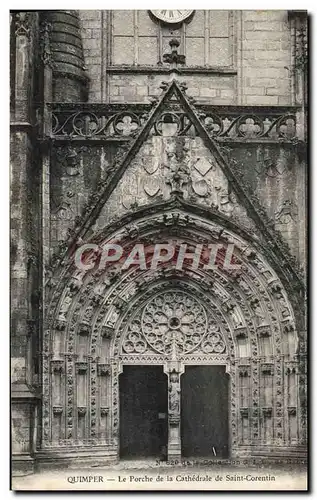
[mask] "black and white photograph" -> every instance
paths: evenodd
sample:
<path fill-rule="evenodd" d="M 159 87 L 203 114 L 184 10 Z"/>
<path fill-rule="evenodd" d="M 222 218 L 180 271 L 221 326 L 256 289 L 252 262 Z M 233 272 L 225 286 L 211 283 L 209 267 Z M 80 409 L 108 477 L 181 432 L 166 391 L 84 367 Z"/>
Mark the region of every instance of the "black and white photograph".
<path fill-rule="evenodd" d="M 308 166 L 308 39 L 309 13 L 305 10 L 256 10 L 216 10 L 109 10 L 117 4 L 104 2 L 105 10 L 90 9 L 86 10 L 7 10 L 10 44 L 10 216 L 11 490 L 18 491 L 296 491 L 307 492 L 308 403 L 307 382 Z"/>

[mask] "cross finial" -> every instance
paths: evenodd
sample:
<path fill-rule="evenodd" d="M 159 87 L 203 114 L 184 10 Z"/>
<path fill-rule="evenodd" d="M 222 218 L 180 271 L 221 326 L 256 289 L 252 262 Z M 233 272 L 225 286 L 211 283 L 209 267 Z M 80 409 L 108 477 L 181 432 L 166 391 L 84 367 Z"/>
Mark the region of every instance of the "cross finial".
<path fill-rule="evenodd" d="M 163 57 L 164 62 L 166 62 L 170 64 L 172 69 L 176 69 L 179 64 L 185 65 L 186 59 L 185 55 L 178 54 L 178 48 L 180 44 L 180 42 L 176 39 L 172 39 L 169 43 L 172 52 L 164 54 Z"/>

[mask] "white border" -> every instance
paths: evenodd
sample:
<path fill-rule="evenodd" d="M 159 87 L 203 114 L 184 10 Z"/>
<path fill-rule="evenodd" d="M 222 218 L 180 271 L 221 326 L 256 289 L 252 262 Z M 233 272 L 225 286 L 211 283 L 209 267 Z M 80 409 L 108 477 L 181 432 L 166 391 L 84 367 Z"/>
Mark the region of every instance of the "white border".
<path fill-rule="evenodd" d="M 2 69 L 5 73 L 1 80 L 2 111 L 1 128 L 2 149 L 1 154 L 3 161 L 1 174 L 0 193 L 1 232 L 2 237 L 0 250 L 1 254 L 0 307 L 1 329 L 2 334 L 0 347 L 2 352 L 1 369 L 1 402 L 4 406 L 1 410 L 1 428 L 3 435 L 1 441 L 1 477 L 0 486 L 1 498 L 9 498 L 13 493 L 9 491 L 9 351 L 9 237 L 9 188 L 9 143 L 8 139 L 9 105 L 9 9 L 28 9 L 32 10 L 49 9 L 109 9 L 115 7 L 104 0 L 93 0 L 89 2 L 68 0 L 65 7 L 65 1 L 57 0 L 51 4 L 30 0 L 28 2 L 15 0 L 10 2 L 3 1 L 0 6 L 1 40 L 0 44 Z M 315 0 L 311 0 L 304 3 L 291 0 L 284 1 L 268 0 L 261 2 L 244 1 L 238 2 L 223 0 L 221 4 L 221 9 L 268 10 L 280 10 L 299 9 L 308 10 L 312 17 L 310 28 L 311 43 L 310 47 L 311 61 L 311 83 L 310 87 L 311 123 L 315 123 L 316 113 L 316 102 L 313 102 L 313 90 L 317 80 L 317 54 L 316 31 L 314 15 L 317 9 Z M 317 311 L 317 279 L 314 263 L 314 250 L 316 246 L 317 230 L 317 215 L 315 202 L 317 195 L 314 171 L 317 167 L 314 163 L 314 147 L 316 136 L 316 128 L 310 131 L 311 154 L 310 163 L 311 198 L 312 202 L 310 216 L 310 225 L 312 249 L 310 253 L 311 269 L 310 292 L 311 300 L 310 307 L 311 311 Z M 173 8 L 192 9 L 194 4 L 195 9 L 211 9 L 220 5 L 215 2 L 208 2 L 181 0 L 173 0 Z M 310 337 L 311 359 L 313 367 L 310 374 L 310 383 L 312 387 L 317 375 L 317 364 L 314 360 L 316 345 L 313 338 L 316 333 L 315 315 L 310 328 Z M 147 10 L 170 7 L 171 0 L 164 0 L 147 2 L 136 0 L 132 3 L 134 8 Z M 313 393 L 311 389 L 311 435 L 314 439 L 311 443 L 310 452 L 313 460 L 316 449 L 316 436 L 312 428 L 316 415 Z M 119 0 L 114 3 L 116 9 L 131 9 L 131 2 Z M 311 465 L 312 482 L 314 478 L 313 465 Z M 91 493 L 81 494 L 82 498 L 88 497 Z M 212 497 L 220 495 L 215 492 L 211 492 Z M 66 493 L 58 496 L 68 496 L 73 493 Z M 163 493 L 164 497 L 172 497 L 172 495 Z M 233 497 L 230 493 L 221 496 Z M 124 495 L 116 493 L 114 498 Z M 35 496 L 45 498 L 42 493 Z M 279 497 L 277 493 L 272 495 Z"/>

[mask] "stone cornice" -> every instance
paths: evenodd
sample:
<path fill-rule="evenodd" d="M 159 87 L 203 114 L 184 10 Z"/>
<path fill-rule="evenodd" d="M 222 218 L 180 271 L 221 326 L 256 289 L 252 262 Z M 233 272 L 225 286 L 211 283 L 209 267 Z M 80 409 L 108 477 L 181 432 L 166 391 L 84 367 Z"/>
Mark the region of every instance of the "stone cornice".
<path fill-rule="evenodd" d="M 193 75 L 197 74 L 208 75 L 215 75 L 234 76 L 237 74 L 237 70 L 235 68 L 227 67 L 212 67 L 198 66 L 178 68 L 174 69 L 164 66 L 134 66 L 114 65 L 108 67 L 107 70 L 108 73 L 115 74 L 156 74 L 168 75 L 174 72 L 180 75 Z"/>

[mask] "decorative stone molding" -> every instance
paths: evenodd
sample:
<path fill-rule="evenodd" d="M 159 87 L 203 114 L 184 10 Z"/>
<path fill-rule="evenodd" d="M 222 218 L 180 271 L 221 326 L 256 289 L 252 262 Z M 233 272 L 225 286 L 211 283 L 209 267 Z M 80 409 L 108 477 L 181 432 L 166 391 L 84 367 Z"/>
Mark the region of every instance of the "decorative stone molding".
<path fill-rule="evenodd" d="M 22 12 L 17 12 L 15 15 L 15 28 L 16 26 L 15 34 L 17 37 L 20 36 L 25 36 L 29 38 L 30 34 L 31 24 L 31 14 L 30 12 L 20 11 Z"/>
<path fill-rule="evenodd" d="M 269 107 L 245 107 L 233 106 L 229 107 L 217 105 L 195 104 L 200 119 L 211 137 L 222 142 L 228 142 L 233 139 L 241 142 L 268 139 L 274 142 L 281 141 L 289 142 L 295 138 L 296 107 L 275 106 Z M 78 138 L 90 137 L 93 141 L 98 139 L 110 140 L 114 138 L 130 142 L 140 130 L 146 119 L 150 110 L 149 105 L 129 104 L 130 112 L 126 112 L 126 106 L 118 104 L 110 104 L 105 112 L 104 105 L 92 104 L 79 106 L 59 103 L 51 106 L 52 110 L 53 135 L 65 141 L 70 136 Z M 191 121 L 186 114 L 186 125 L 182 124 L 183 112 L 172 110 L 174 121 L 177 125 L 177 135 L 186 135 L 191 125 Z M 263 165 L 263 169 L 274 176 L 282 174 L 274 163 L 267 155 L 258 160 L 259 165 Z M 159 123 L 162 119 L 162 114 L 154 124 L 157 135 L 161 135 L 161 127 Z"/>

